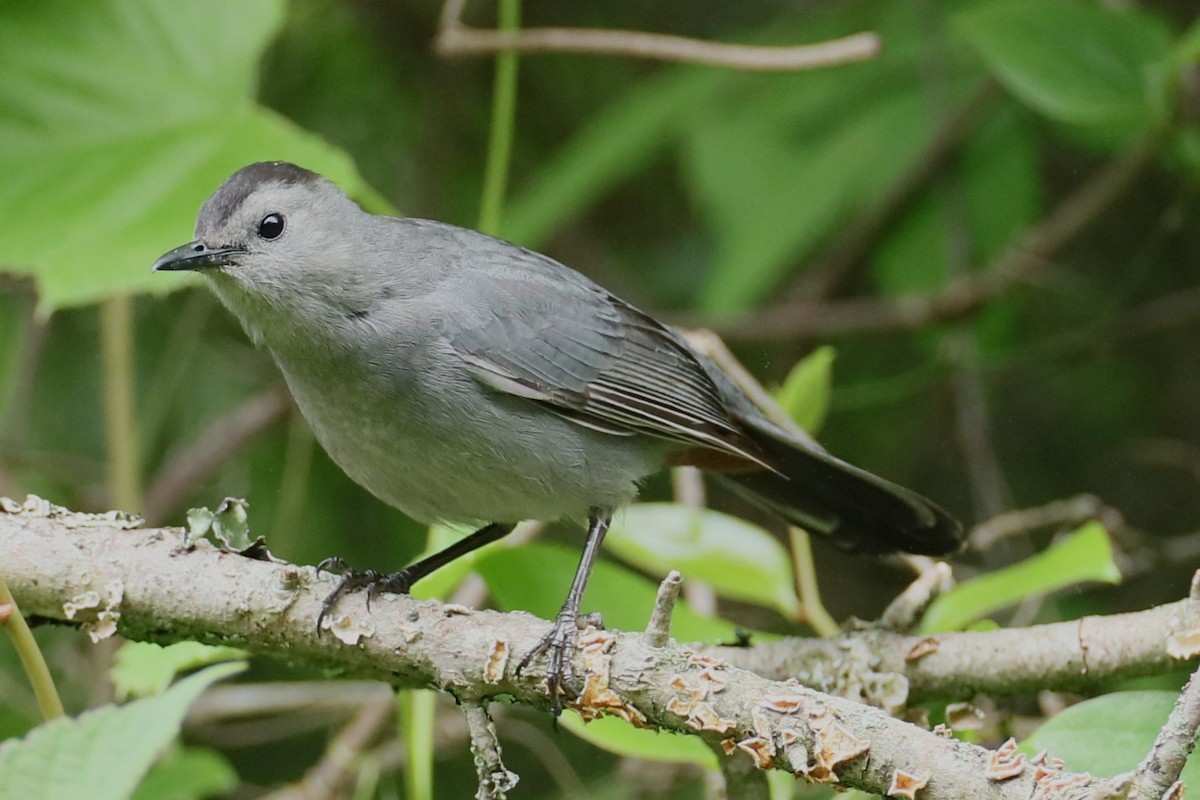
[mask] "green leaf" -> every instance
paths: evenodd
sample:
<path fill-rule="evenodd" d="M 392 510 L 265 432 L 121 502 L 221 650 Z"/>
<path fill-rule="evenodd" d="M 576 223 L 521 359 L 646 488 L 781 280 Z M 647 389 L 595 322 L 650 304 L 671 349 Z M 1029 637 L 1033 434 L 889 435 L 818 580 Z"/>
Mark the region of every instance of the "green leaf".
<path fill-rule="evenodd" d="M 698 737 L 639 728 L 616 717 L 604 717 L 585 724 L 576 711 L 568 710 L 559 719 L 559 724 L 568 731 L 585 741 L 613 754 L 643 760 L 695 764 L 706 769 L 717 770 L 719 766 L 714 752 Z"/>
<path fill-rule="evenodd" d="M 502 230 L 504 237 L 534 248 L 559 226 L 587 208 L 605 189 L 636 172 L 672 143 L 699 111 L 709 104 L 713 95 L 734 77 L 730 71 L 679 68 L 643 82 L 601 110 L 563 148 L 551 156 L 530 179 L 519 186 L 508 203 Z"/>
<path fill-rule="evenodd" d="M 1034 116 L 1009 98 L 988 109 L 961 150 L 955 173 L 960 192 L 947 193 L 942 185 L 931 186 L 910 207 L 872 256 L 872 273 L 881 292 L 894 295 L 937 292 L 946 284 L 955 270 L 978 268 L 996 258 L 1037 217 L 1041 204 L 1040 154 Z M 1008 350 L 1022 329 L 1016 312 L 1017 301 L 1010 297 L 994 298 L 972 318 L 982 357 Z M 941 359 L 945 345 L 944 330 L 935 328 L 914 333 L 926 349 Z M 962 252 L 960 245 L 969 242 L 970 252 Z M 962 259 L 951 266 L 950 254 Z"/>
<path fill-rule="evenodd" d="M 226 795 L 238 785 L 238 775 L 225 757 L 215 750 L 206 748 L 176 747 L 151 768 L 132 796 L 132 800 L 193 800 Z"/>
<path fill-rule="evenodd" d="M 770 119 L 778 113 L 755 106 L 713 112 L 713 117 L 696 126 L 687 144 L 685 164 L 696 201 L 717 236 L 716 257 L 701 300 L 707 310 L 716 312 L 741 310 L 760 300 L 796 262 L 810 254 L 854 211 L 878 196 L 920 151 L 928 125 L 926 103 L 914 87 L 873 96 L 868 103 L 840 111 L 840 116 L 818 131 L 797 130 L 799 123 Z M 810 107 L 795 113 L 821 115 L 823 108 L 814 102 Z M 798 98 L 822 97 L 796 86 Z"/>
<path fill-rule="evenodd" d="M 189 547 L 197 540 L 211 533 L 212 542 L 226 549 L 241 553 L 255 543 L 250 538 L 247 509 L 249 504 L 245 499 L 226 497 L 214 511 L 204 507 L 189 508 L 187 512 L 188 528 L 185 535 L 185 546 Z"/>
<path fill-rule="evenodd" d="M 243 659 L 249 655 L 244 651 L 231 647 L 206 645 L 196 642 L 180 642 L 163 647 L 151 642 L 126 642 L 117 650 L 110 673 L 118 700 L 156 695 L 164 692 L 178 674 L 212 664 Z"/>
<path fill-rule="evenodd" d="M 545 618 L 553 618 L 562 606 L 581 551 L 554 544 L 536 543 L 517 548 L 496 550 L 478 561 L 475 565 L 503 610 L 525 610 Z M 595 567 L 588 585 L 583 611 L 599 611 L 607 627 L 625 630 L 644 630 L 655 601 L 657 585 L 617 564 L 601 560 Z M 729 641 L 735 638 L 734 625 L 726 621 L 699 615 L 682 600 L 678 600 L 672 617 L 671 634 L 680 641 Z"/>
<path fill-rule="evenodd" d="M 242 662 L 212 666 L 179 682 L 161 695 L 135 701 L 123 706 L 106 706 L 83 714 L 76 718 L 60 718 L 36 728 L 22 739 L 9 741 L 0 746 L 0 797 L 27 800 L 127 800 L 156 758 L 164 752 L 177 735 L 188 707 L 209 685 L 244 669 Z"/>
<path fill-rule="evenodd" d="M 1022 745 L 1022 749 L 1032 753 L 1044 749 L 1052 756 L 1062 758 L 1070 771 L 1088 771 L 1097 776 L 1108 777 L 1133 769 L 1147 753 L 1175 704 L 1177 693 L 1165 691 L 1127 691 L 1113 693 L 1084 701 L 1070 707 L 1049 719 Z M 1187 786 L 1200 786 L 1200 759 L 1192 755 L 1180 776 Z"/>
<path fill-rule="evenodd" d="M 1071 0 L 1007 0 L 959 13 L 954 24 L 975 47 L 999 80 L 1024 102 L 1053 119 L 1067 123 L 1092 126 L 1129 125 L 1140 128 L 1164 119 L 1167 105 L 1162 95 L 1171 47 L 1171 31 L 1158 17 L 1135 8 L 1120 8 Z"/>
<path fill-rule="evenodd" d="M 783 546 L 767 531 L 741 519 L 715 511 L 667 503 L 639 503 L 631 506 L 615 518 L 605 541 L 610 552 L 644 570 L 661 575 L 677 568 L 684 576 L 707 582 L 722 596 L 775 608 L 790 618 L 795 618 L 800 612 L 789 554 Z"/>
<path fill-rule="evenodd" d="M 212 525 L 215 535 L 220 542 L 229 549 L 240 552 L 251 545 L 247 508 L 249 503 L 244 499 L 227 497 L 219 505 L 215 512 Z"/>
<path fill-rule="evenodd" d="M 255 160 L 286 159 L 322 172 L 351 193 L 367 191 L 348 156 L 252 101 L 258 60 L 283 21 L 283 0 L 181 0 L 167 4 L 146 0 L 97 0 L 80 5 L 61 2 L 7 3 L 0 14 L 0 172 L 0 265 L 36 276 L 41 310 L 90 302 L 118 293 L 173 290 L 185 282 L 149 271 L 155 257 L 190 238 L 198 205 L 234 170 Z"/>
<path fill-rule="evenodd" d="M 962 183 L 962 193 L 951 200 L 945 192 L 931 187 L 898 223 L 873 256 L 872 272 L 880 289 L 889 294 L 936 291 L 945 284 L 952 273 L 948 258 L 955 235 L 966 235 L 972 252 L 964 254 L 970 266 L 982 265 L 999 255 L 1038 215 L 1041 204 L 1038 144 L 1032 116 L 1012 101 L 997 104 L 978 122 L 960 157 L 955 175 Z M 963 225 L 969 226 L 966 232 L 956 233 Z"/>
<path fill-rule="evenodd" d="M 921 623 L 920 633 L 929 633 L 958 630 L 982 617 L 1019 602 L 1029 596 L 1046 593 L 1086 581 L 1119 582 L 1121 575 L 1114 561 L 1107 531 L 1099 522 L 1089 522 L 1039 554 L 1011 566 L 965 581 L 937 598 L 930 607 Z"/>
<path fill-rule="evenodd" d="M 860 24 L 877 32 L 887 44 L 879 58 L 867 63 L 738 82 L 707 107 L 708 114 L 694 121 L 685 144 L 683 167 L 695 204 L 715 235 L 715 257 L 700 301 L 711 312 L 739 312 L 757 302 L 821 248 L 835 241 L 847 224 L 882 199 L 890 187 L 925 149 L 932 126 L 920 64 L 928 45 L 917 14 L 903 3 L 855 3 L 856 12 L 832 15 L 842 27 Z M 977 63 L 966 63 L 953 51 L 945 94 L 952 104 L 972 91 L 982 77 Z"/>
<path fill-rule="evenodd" d="M 810 353 L 793 367 L 775 397 L 776 401 L 798 426 L 813 435 L 818 435 L 827 415 L 832 387 L 832 367 L 837 352 L 832 346 L 822 346 Z"/>

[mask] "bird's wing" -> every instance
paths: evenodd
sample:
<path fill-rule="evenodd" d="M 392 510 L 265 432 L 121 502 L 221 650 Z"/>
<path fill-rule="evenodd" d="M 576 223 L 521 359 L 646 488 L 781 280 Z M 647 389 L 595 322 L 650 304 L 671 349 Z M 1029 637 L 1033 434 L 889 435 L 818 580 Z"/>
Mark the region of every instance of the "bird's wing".
<path fill-rule="evenodd" d="M 477 380 L 494 389 L 530 399 L 579 424 L 614 435 L 647 434 L 735 457 L 733 461 L 767 466 L 757 445 L 731 416 L 716 385 L 678 334 L 554 261 L 549 267 L 563 272 L 548 279 L 545 266 L 534 274 L 507 273 L 501 281 L 490 275 L 488 295 L 473 303 L 468 290 L 465 302 L 455 303 L 443 326 L 445 337 L 466 362 Z"/>

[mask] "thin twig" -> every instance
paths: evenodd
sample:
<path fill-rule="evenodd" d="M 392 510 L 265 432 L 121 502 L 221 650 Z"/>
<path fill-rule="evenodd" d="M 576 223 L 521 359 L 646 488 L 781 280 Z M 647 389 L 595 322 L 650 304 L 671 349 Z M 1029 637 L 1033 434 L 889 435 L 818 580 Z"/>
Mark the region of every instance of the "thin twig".
<path fill-rule="evenodd" d="M 913 628 L 935 598 L 953 587 L 954 581 L 952 571 L 946 562 L 934 560 L 924 556 L 908 556 L 906 560 L 916 568 L 918 575 L 888 606 L 880 617 L 879 626 L 888 631 L 905 632 Z"/>
<path fill-rule="evenodd" d="M 706 491 L 702 473 L 698 468 L 690 466 L 674 467 L 671 473 L 673 496 L 675 502 L 692 508 L 704 508 L 706 504 Z"/>
<path fill-rule="evenodd" d="M 1160 800 L 1167 796 L 1168 791 L 1179 779 L 1180 774 L 1196 743 L 1197 732 L 1200 727 L 1200 669 L 1193 673 L 1184 687 L 1171 713 L 1146 757 L 1133 772 L 1134 792 L 1130 800 Z"/>
<path fill-rule="evenodd" d="M 581 798 L 588 796 L 588 790 L 576 770 L 576 766 L 563 752 L 563 737 L 550 737 L 536 726 L 515 715 L 509 714 L 501 720 L 505 741 L 511 745 L 519 744 L 535 759 L 540 763 L 557 788 L 557 796 L 567 798 Z M 499 714 L 492 714 L 494 720 Z"/>
<path fill-rule="evenodd" d="M 519 777 L 505 767 L 502 760 L 501 748 L 494 724 L 484 704 L 465 702 L 462 707 L 467 721 L 470 738 L 470 745 L 476 767 L 478 782 L 476 800 L 503 800 L 509 791 L 516 786 Z"/>
<path fill-rule="evenodd" d="M 652 647 L 664 647 L 669 640 L 671 619 L 682 582 L 682 575 L 677 571 L 672 569 L 660 583 L 650 618 L 645 631 L 648 644 Z"/>
<path fill-rule="evenodd" d="M 372 698 L 362 703 L 357 713 L 329 743 L 321 760 L 308 771 L 299 783 L 284 787 L 265 796 L 265 800 L 334 800 L 349 796 L 348 788 L 356 782 L 363 753 L 382 735 L 393 718 L 392 692 L 383 684 L 378 684 Z"/>
<path fill-rule="evenodd" d="M 671 35 L 625 30 L 546 27 L 524 29 L 512 32 L 472 28 L 461 21 L 467 0 L 447 0 L 443 6 L 434 47 L 438 54 L 450 57 L 484 55 L 509 50 L 524 52 L 549 52 L 627 56 L 665 61 L 694 63 L 751 71 L 798 71 L 872 59 L 881 52 L 881 41 L 875 33 L 865 32 L 821 43 L 791 46 L 756 46 L 721 43 Z"/>
<path fill-rule="evenodd" d="M 700 509 L 706 507 L 707 495 L 703 473 L 698 468 L 690 466 L 673 467 L 670 471 L 674 501 L 687 507 Z M 712 585 L 704 581 L 691 579 L 682 588 L 685 600 L 692 609 L 704 615 L 717 616 L 718 602 L 717 594 Z"/>
<path fill-rule="evenodd" d="M 1054 501 L 1041 506 L 1004 512 L 973 527 L 968 536 L 971 550 L 986 551 L 1002 539 L 1053 526 L 1068 525 L 1076 526 L 1090 520 L 1099 520 L 1110 532 L 1124 527 L 1124 520 L 1119 511 L 1108 506 L 1096 496 L 1086 494 L 1066 499 Z"/>
<path fill-rule="evenodd" d="M 681 331 L 688 342 L 697 350 L 714 362 L 770 421 L 798 437 L 811 447 L 821 447 L 812 436 L 799 427 L 728 348 L 721 336 L 711 330 L 700 329 Z"/>
<path fill-rule="evenodd" d="M 978 339 L 973 329 L 961 328 L 949 333 L 943 341 L 943 348 L 952 371 L 948 383 L 951 398 L 953 426 L 973 503 L 974 519 L 989 519 L 1012 507 L 1011 494 L 995 444 L 993 427 L 981 365 Z"/>

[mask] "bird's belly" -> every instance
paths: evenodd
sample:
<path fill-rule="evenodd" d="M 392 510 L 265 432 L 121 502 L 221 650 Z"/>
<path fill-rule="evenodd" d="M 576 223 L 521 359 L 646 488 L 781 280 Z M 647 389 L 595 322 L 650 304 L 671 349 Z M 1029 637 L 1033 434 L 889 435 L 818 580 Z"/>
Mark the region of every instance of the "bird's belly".
<path fill-rule="evenodd" d="M 527 519 L 585 518 L 592 506 L 621 506 L 634 498 L 639 480 L 659 467 L 661 455 L 655 446 L 640 438 L 614 436 L 584 428 L 561 418 L 532 401 L 491 392 L 469 379 L 434 393 L 423 387 L 412 391 L 322 391 L 285 369 L 291 391 L 320 443 L 335 462 L 358 484 L 420 522 L 515 522 Z M 364 385 L 350 380 L 342 386 Z"/>

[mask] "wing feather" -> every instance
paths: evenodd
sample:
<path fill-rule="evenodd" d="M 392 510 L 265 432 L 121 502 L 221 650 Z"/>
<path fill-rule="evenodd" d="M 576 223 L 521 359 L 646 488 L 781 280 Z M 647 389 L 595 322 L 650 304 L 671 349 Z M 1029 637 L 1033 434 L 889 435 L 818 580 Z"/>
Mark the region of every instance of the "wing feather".
<path fill-rule="evenodd" d="M 480 313 L 480 305 L 469 306 L 470 313 L 459 313 L 445 331 L 448 339 L 480 381 L 491 388 L 544 403 L 557 414 L 587 427 L 616 435 L 646 434 L 721 451 L 768 467 L 761 450 L 729 412 L 716 385 L 680 335 L 555 262 L 549 262 L 572 278 L 565 282 L 521 281 L 521 274 L 506 276 L 505 290 L 488 297 L 487 313 Z"/>

